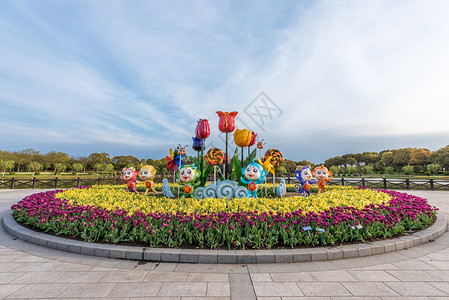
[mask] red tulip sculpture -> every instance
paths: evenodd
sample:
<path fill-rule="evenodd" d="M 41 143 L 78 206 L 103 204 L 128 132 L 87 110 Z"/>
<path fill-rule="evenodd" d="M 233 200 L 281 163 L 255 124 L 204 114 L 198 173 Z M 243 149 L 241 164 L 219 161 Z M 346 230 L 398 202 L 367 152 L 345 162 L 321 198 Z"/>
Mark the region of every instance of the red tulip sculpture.
<path fill-rule="evenodd" d="M 259 134 L 252 132 L 251 133 L 251 140 L 248 146 L 248 157 L 250 154 L 250 147 L 254 145 L 256 141 L 257 135 Z"/>
<path fill-rule="evenodd" d="M 219 118 L 219 130 L 224 133 L 226 133 L 226 140 L 225 157 L 228 157 L 228 133 L 233 132 L 235 129 L 235 117 L 237 116 L 238 112 L 235 111 L 231 112 L 227 112 L 217 111 L 216 113 L 218 114 Z M 225 179 L 229 178 L 228 177 L 228 172 L 227 163 L 225 163 Z"/>
<path fill-rule="evenodd" d="M 197 124 L 195 132 L 197 138 L 201 140 L 202 140 L 202 145 L 204 145 L 204 139 L 208 138 L 210 135 L 210 128 L 209 123 L 207 119 L 199 119 L 197 123 Z M 204 147 L 202 147 L 201 152 L 200 170 L 201 174 L 201 180 L 203 177 L 203 155 Z"/>

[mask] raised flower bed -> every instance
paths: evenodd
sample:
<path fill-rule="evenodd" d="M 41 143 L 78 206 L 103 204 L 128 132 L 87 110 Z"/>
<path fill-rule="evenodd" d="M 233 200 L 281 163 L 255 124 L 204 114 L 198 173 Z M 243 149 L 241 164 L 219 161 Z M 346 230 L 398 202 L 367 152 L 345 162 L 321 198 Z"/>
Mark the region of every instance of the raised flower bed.
<path fill-rule="evenodd" d="M 393 191 L 378 191 L 345 187 L 334 188 L 325 193 L 309 197 L 264 198 L 221 199 L 187 199 L 183 201 L 156 196 L 145 196 L 126 193 L 121 189 L 102 186 L 95 186 L 91 188 L 47 192 L 30 195 L 12 207 L 14 219 L 21 224 L 33 227 L 48 233 L 82 239 L 89 242 L 128 243 L 153 247 L 184 247 L 241 249 L 251 248 L 255 249 L 328 245 L 335 245 L 387 238 L 406 234 L 410 232 L 428 227 L 435 220 L 436 208 L 429 205 L 425 199 Z"/>

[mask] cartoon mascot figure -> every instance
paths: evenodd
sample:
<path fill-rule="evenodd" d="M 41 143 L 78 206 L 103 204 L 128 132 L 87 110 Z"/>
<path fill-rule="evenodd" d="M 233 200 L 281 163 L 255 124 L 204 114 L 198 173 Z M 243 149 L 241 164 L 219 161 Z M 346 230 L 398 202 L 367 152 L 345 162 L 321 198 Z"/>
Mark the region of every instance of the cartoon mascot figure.
<path fill-rule="evenodd" d="M 126 192 L 128 192 L 130 188 L 131 189 L 137 194 L 138 193 L 136 190 L 136 184 L 138 173 L 133 167 L 129 167 L 131 168 L 125 168 L 122 170 L 121 179 L 123 182 L 127 184 L 127 187 Z"/>
<path fill-rule="evenodd" d="M 313 184 L 317 182 L 316 178 L 315 181 L 312 176 L 312 172 L 309 167 L 305 166 L 298 166 L 295 172 L 295 177 L 299 180 L 299 184 L 295 184 L 295 191 L 301 194 L 302 193 L 304 197 L 310 196 L 310 184 Z"/>
<path fill-rule="evenodd" d="M 152 165 L 144 165 L 146 166 L 141 166 L 141 171 L 140 169 L 139 176 L 140 178 L 145 181 L 146 191 L 145 190 L 145 195 L 147 195 L 150 189 L 155 193 L 156 193 L 155 187 L 155 183 L 153 181 L 155 177 L 157 171 L 156 170 Z"/>
<path fill-rule="evenodd" d="M 318 166 L 312 171 L 312 175 L 315 176 L 318 181 L 317 184 L 318 188 L 318 194 L 322 193 L 321 192 L 322 189 L 324 193 L 326 191 L 325 186 L 326 188 L 326 182 L 332 180 L 332 172 L 327 169 L 324 165 L 320 165 L 322 166 Z"/>
<path fill-rule="evenodd" d="M 257 196 L 258 184 L 262 183 L 265 179 L 267 175 L 267 171 L 263 168 L 261 164 L 255 162 L 255 158 L 246 168 L 242 170 L 242 175 L 244 176 L 239 179 L 243 183 L 248 184 L 248 193 L 246 194 L 246 198 L 251 197 L 257 198 Z"/>
<path fill-rule="evenodd" d="M 186 165 L 180 168 L 176 174 L 176 175 L 177 180 L 175 181 L 183 187 L 184 194 L 181 196 L 181 200 L 185 198 L 186 197 L 193 197 L 193 192 L 195 187 L 199 185 L 200 185 L 200 183 L 199 179 L 201 175 L 200 171 L 192 164 L 193 165 Z"/>

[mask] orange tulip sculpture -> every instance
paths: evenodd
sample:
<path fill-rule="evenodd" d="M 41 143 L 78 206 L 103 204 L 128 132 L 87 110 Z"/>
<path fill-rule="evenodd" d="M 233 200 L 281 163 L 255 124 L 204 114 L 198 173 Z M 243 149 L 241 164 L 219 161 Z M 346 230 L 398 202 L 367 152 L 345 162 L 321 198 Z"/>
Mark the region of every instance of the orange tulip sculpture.
<path fill-rule="evenodd" d="M 247 129 L 236 129 L 234 133 L 234 140 L 236 145 L 242 148 L 241 162 L 241 166 L 242 168 L 244 167 L 243 164 L 244 163 L 243 158 L 244 153 L 242 152 L 244 151 L 243 148 L 248 146 L 250 144 L 251 140 L 251 131 Z"/>

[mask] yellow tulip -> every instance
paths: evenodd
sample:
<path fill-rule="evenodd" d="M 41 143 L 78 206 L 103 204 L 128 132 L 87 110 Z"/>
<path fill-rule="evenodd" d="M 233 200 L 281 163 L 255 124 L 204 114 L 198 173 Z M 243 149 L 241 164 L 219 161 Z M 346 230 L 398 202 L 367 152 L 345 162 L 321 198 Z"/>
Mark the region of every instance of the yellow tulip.
<path fill-rule="evenodd" d="M 234 133 L 234 140 L 236 145 L 240 147 L 248 147 L 251 141 L 251 131 L 247 129 L 236 129 Z"/>

